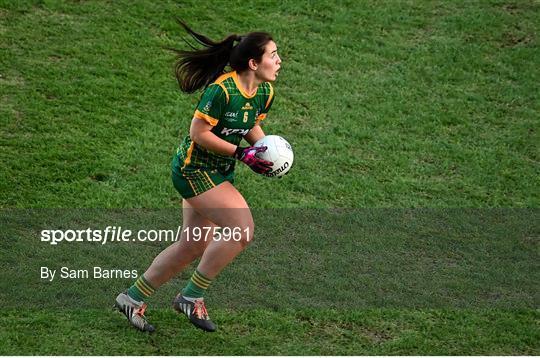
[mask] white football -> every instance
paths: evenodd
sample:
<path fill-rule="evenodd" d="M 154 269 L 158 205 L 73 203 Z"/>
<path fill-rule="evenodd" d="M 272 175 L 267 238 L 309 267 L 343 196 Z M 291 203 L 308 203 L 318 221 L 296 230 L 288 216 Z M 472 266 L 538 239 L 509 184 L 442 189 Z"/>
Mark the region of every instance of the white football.
<path fill-rule="evenodd" d="M 266 146 L 268 150 L 255 154 L 260 158 L 274 163 L 271 171 L 263 175 L 270 177 L 280 177 L 286 174 L 290 169 L 293 163 L 294 157 L 293 151 L 291 146 L 283 137 L 276 135 L 267 135 L 253 145 L 257 147 L 262 146 Z"/>

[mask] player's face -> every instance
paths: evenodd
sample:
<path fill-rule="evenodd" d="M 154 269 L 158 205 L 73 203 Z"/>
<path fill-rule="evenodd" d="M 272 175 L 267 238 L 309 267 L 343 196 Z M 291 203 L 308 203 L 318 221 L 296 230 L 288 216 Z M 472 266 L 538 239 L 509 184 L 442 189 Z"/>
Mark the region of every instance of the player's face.
<path fill-rule="evenodd" d="M 280 67 L 281 60 L 277 52 L 277 46 L 274 41 L 270 41 L 265 47 L 265 51 L 260 62 L 257 67 L 256 74 L 261 80 L 267 82 L 271 82 L 275 81 L 278 75 Z"/>

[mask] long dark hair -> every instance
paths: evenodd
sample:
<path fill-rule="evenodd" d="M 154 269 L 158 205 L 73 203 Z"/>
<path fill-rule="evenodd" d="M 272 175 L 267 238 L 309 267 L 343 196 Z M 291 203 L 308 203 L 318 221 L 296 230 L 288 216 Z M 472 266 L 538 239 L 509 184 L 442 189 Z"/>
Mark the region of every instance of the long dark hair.
<path fill-rule="evenodd" d="M 222 74 L 223 74 L 227 65 L 237 72 L 241 72 L 249 68 L 249 60 L 253 58 L 256 62 L 260 62 L 264 53 L 266 44 L 273 40 L 271 34 L 264 32 L 252 32 L 245 35 L 232 34 L 219 42 L 214 41 L 205 36 L 193 31 L 182 19 L 177 19 L 177 21 L 197 43 L 203 46 L 203 49 L 198 49 L 185 39 L 184 40 L 191 49 L 190 51 L 168 48 L 178 54 L 174 67 L 177 80 L 182 91 L 188 93 L 192 93 L 201 88 L 205 88 Z"/>

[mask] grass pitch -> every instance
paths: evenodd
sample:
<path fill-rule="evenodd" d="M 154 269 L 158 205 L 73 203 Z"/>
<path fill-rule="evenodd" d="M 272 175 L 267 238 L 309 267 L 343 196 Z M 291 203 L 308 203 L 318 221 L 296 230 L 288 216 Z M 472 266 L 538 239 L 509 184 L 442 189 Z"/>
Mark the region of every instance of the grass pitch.
<path fill-rule="evenodd" d="M 538 119 L 540 115 L 538 42 L 540 7 L 537 1 L 387 1 L 285 2 L 115 1 L 0 1 L 0 204 L 4 229 L 0 243 L 1 299 L 7 305 L 0 319 L 0 354 L 123 354 L 130 355 L 295 354 L 539 355 L 538 302 L 538 227 L 534 223 L 539 202 Z M 217 281 L 210 294 L 211 313 L 221 329 L 214 335 L 200 333 L 160 304 L 147 313 L 159 332 L 142 336 L 105 306 L 77 308 L 72 303 L 85 297 L 48 288 L 36 277 L 40 264 L 63 266 L 69 259 L 90 265 L 99 257 L 112 263 L 125 261 L 125 252 L 109 251 L 93 258 L 91 249 L 68 245 L 49 253 L 32 230 L 17 225 L 14 208 L 178 209 L 179 197 L 170 183 L 170 159 L 181 137 L 186 135 L 197 97 L 180 94 L 172 74 L 172 55 L 162 47 L 182 46 L 180 30 L 173 19 L 179 15 L 195 29 L 216 39 L 232 34 L 264 29 L 274 35 L 283 59 L 283 69 L 275 85 L 276 99 L 266 122 L 265 132 L 285 136 L 295 149 L 295 166 L 285 180 L 270 180 L 255 175 L 241 165 L 237 171 L 237 185 L 254 209 L 283 208 L 336 210 L 382 208 L 476 209 L 479 220 L 483 209 L 522 208 L 522 215 L 512 221 L 482 222 L 473 228 L 485 228 L 460 240 L 457 219 L 449 225 L 410 227 L 393 233 L 396 245 L 383 240 L 376 229 L 355 237 L 353 228 L 329 230 L 286 223 L 273 243 L 271 235 L 250 247 Z M 485 269 L 474 283 L 499 283 L 501 306 L 438 304 L 432 307 L 420 299 L 410 308 L 398 300 L 418 296 L 402 290 L 406 281 L 390 280 L 398 259 L 426 275 L 418 280 L 417 293 L 439 292 L 440 286 L 428 282 L 426 267 L 438 268 L 438 262 L 458 271 L 461 264 L 492 262 L 499 257 L 505 259 Z M 469 238 L 489 239 L 490 233 L 508 240 L 464 251 Z M 457 276 L 450 292 L 472 298 L 466 275 Z M 156 302 L 175 291 L 187 279 L 188 271 L 157 294 Z M 127 284 L 129 280 L 97 286 L 96 300 Z M 160 247 L 149 246 L 137 261 L 143 270 Z M 400 288 L 378 293 L 391 303 L 385 306 L 372 299 L 380 286 Z M 339 304 L 330 308 L 317 305 L 317 294 L 329 305 L 335 288 Z M 321 245 L 321 231 L 341 245 Z M 51 309 L 28 308 L 37 300 L 41 304 L 53 302 Z M 297 283 L 287 279 L 295 265 L 299 270 Z M 450 237 L 455 240 L 429 245 L 434 237 Z M 248 281 L 243 287 L 237 280 L 243 273 Z M 23 274 L 24 280 L 13 280 L 13 272 Z M 265 275 L 260 275 L 254 262 L 261 263 Z M 282 241 L 292 237 L 288 253 Z M 292 290 L 301 287 L 307 300 Z M 259 303 L 250 305 L 249 297 L 259 297 Z M 238 305 L 230 298 L 239 291 Z M 271 296 L 256 295 L 267 290 Z"/>

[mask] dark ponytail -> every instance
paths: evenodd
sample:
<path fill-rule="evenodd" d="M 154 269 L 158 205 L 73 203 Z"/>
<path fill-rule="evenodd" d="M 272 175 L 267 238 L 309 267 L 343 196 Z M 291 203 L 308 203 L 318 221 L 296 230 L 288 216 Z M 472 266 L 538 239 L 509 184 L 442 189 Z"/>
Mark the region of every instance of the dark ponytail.
<path fill-rule="evenodd" d="M 192 93 L 207 86 L 225 72 L 225 67 L 229 64 L 233 70 L 240 72 L 249 68 L 249 59 L 255 59 L 258 63 L 261 60 L 266 44 L 273 39 L 268 33 L 262 32 L 255 32 L 242 36 L 234 34 L 227 37 L 219 42 L 215 42 L 205 36 L 195 32 L 185 24 L 182 20 L 178 19 L 178 22 L 198 44 L 202 45 L 203 49 L 198 49 L 194 46 L 184 39 L 187 44 L 191 47 L 191 51 L 168 48 L 177 54 L 177 59 L 174 67 L 177 80 L 182 91 L 188 93 Z"/>

